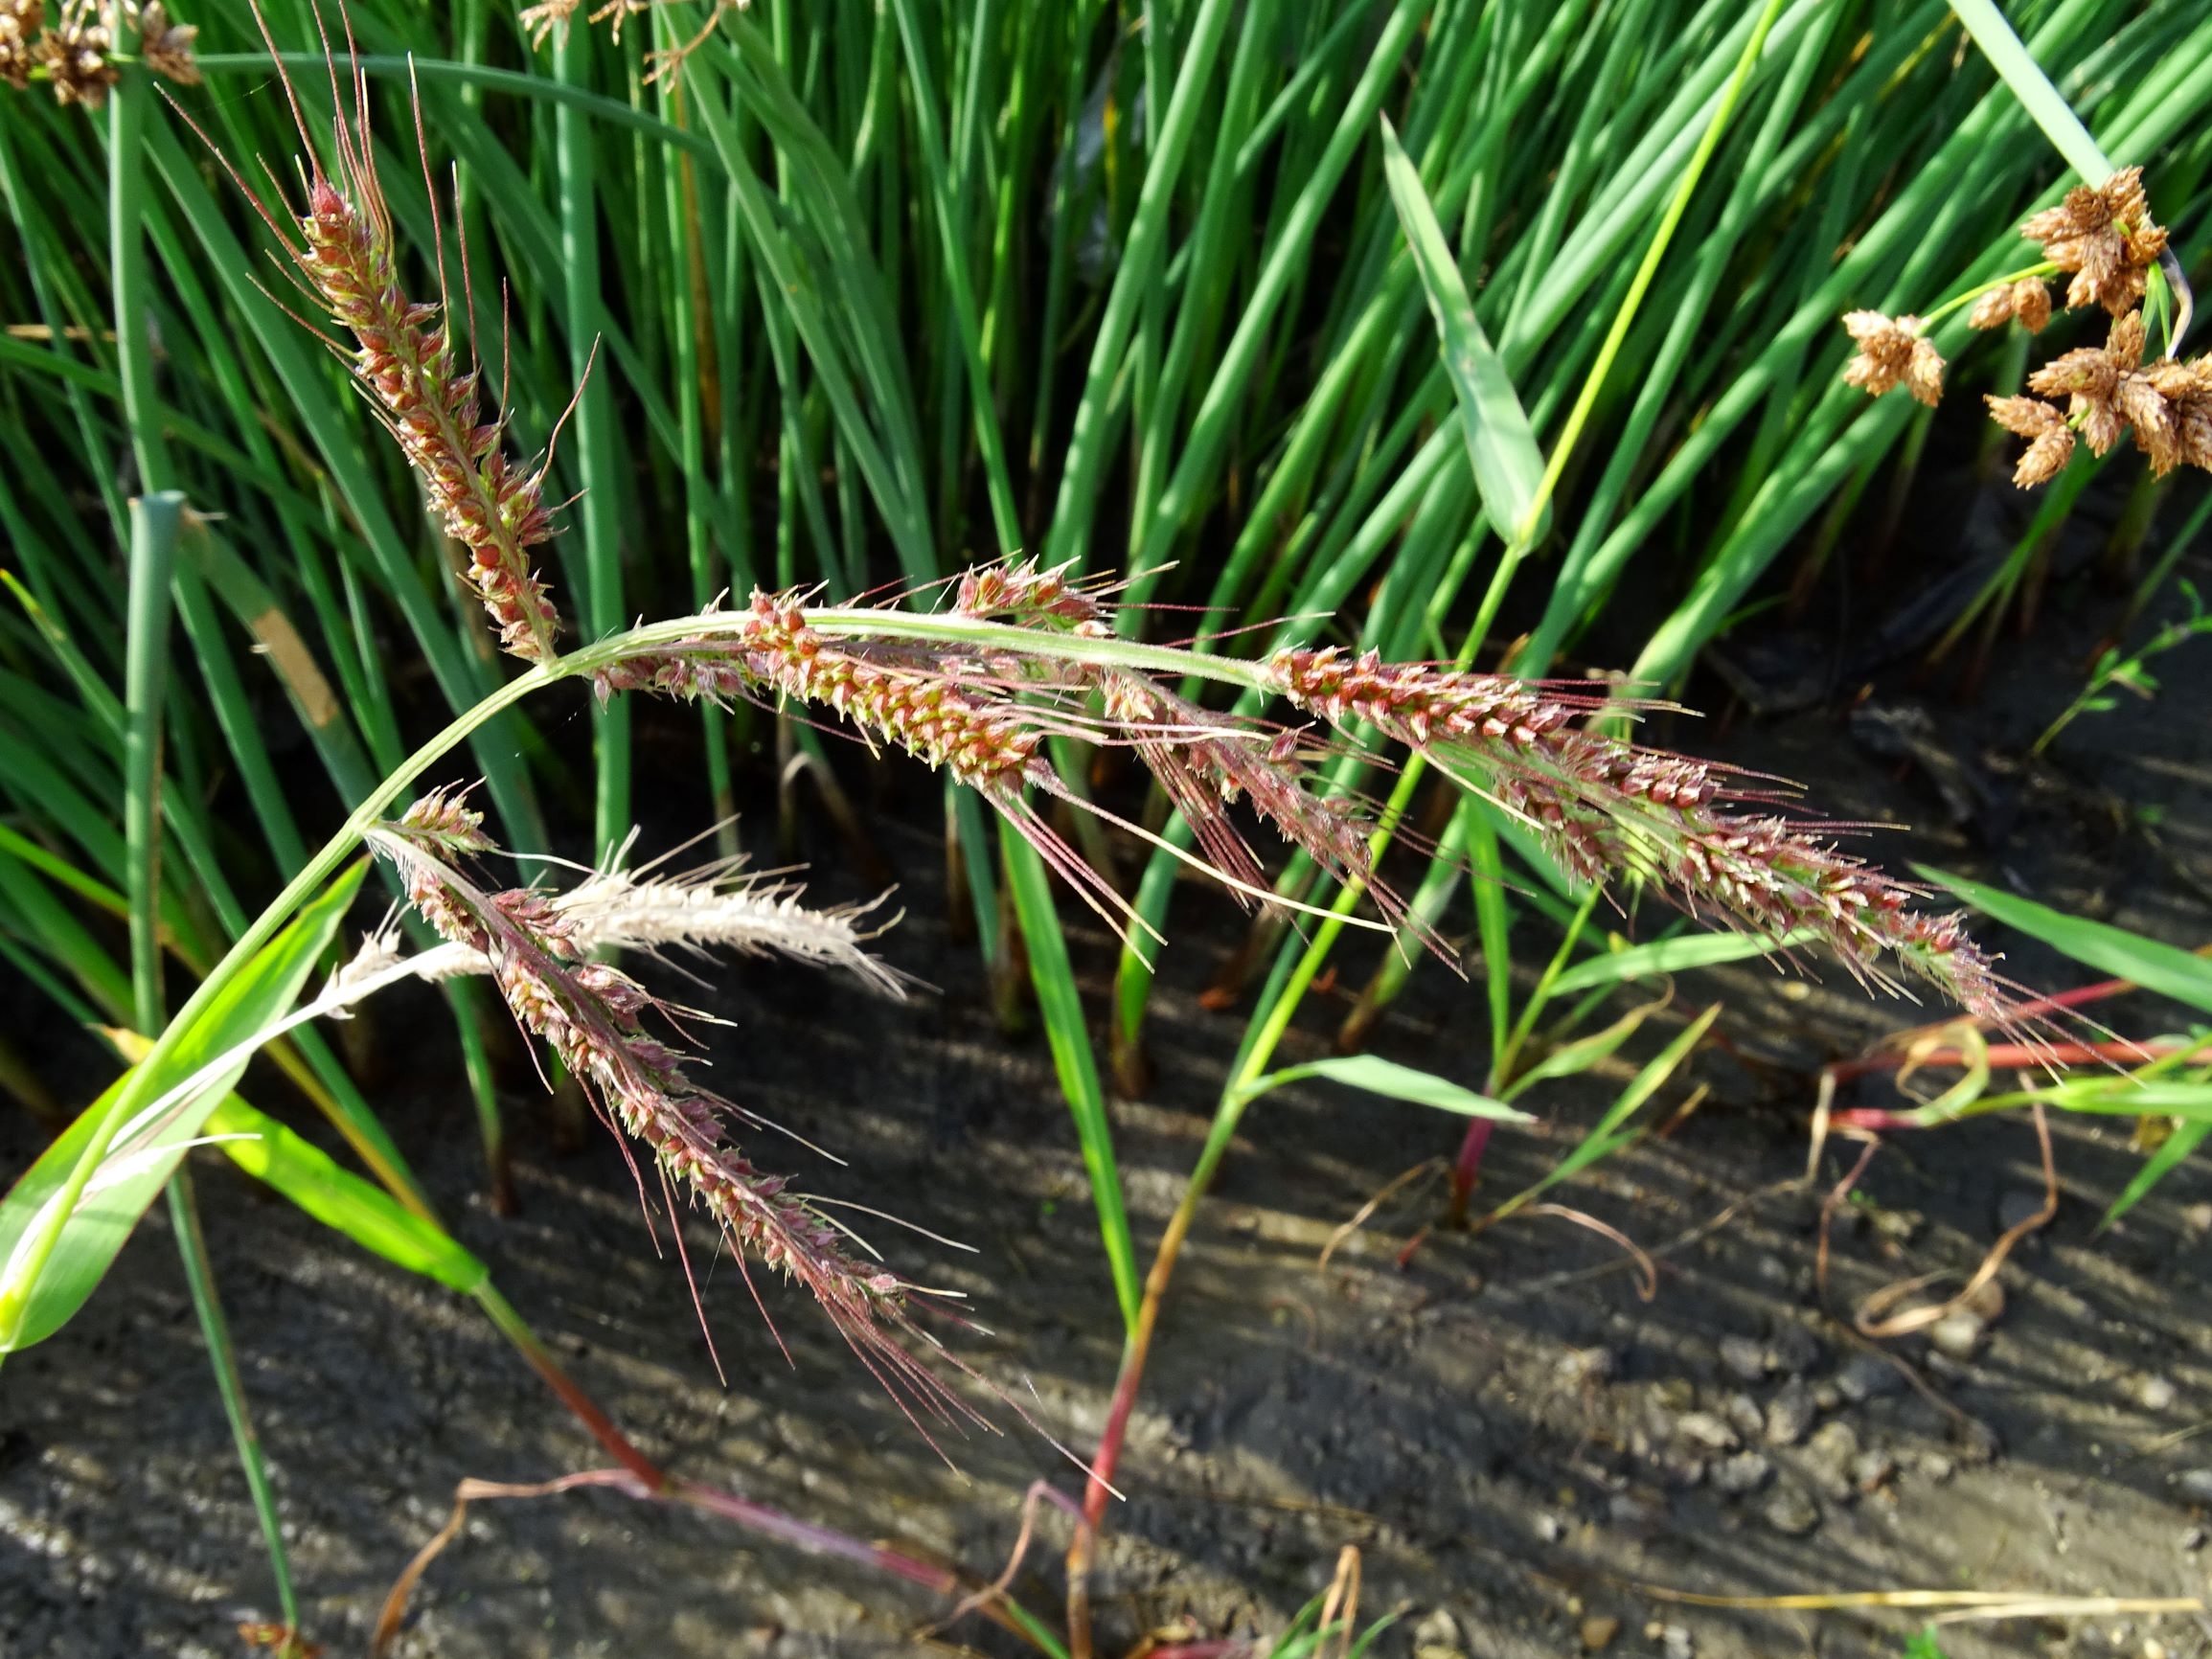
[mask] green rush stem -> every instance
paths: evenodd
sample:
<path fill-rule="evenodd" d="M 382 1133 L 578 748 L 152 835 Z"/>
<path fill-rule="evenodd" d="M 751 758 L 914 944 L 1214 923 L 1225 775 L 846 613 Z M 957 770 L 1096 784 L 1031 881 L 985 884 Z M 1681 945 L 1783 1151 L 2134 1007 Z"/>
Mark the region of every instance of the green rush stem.
<path fill-rule="evenodd" d="M 153 357 L 147 332 L 151 296 L 145 244 L 145 187 L 146 102 L 150 94 L 146 70 L 126 70 L 109 99 L 108 150 L 110 200 L 109 232 L 122 409 L 144 490 L 171 489 L 173 479 L 154 382 Z"/>
<path fill-rule="evenodd" d="M 623 610 L 620 536 L 621 485 L 614 457 L 611 391 L 605 375 L 592 369 L 602 307 L 597 176 L 592 132 L 579 104 L 564 102 L 555 108 L 557 168 L 560 191 L 559 224 L 570 370 L 578 384 L 575 422 L 582 497 L 578 510 L 582 531 L 587 585 L 582 608 L 585 628 L 602 635 L 619 627 Z M 603 855 L 620 842 L 630 827 L 630 719 L 628 704 L 610 701 L 595 704 L 592 714 L 596 751 L 595 855 Z M 588 78 L 592 39 L 587 28 L 565 30 L 554 57 L 558 80 L 578 86 Z"/>
<path fill-rule="evenodd" d="M 141 1031 L 153 1031 L 163 1022 L 160 897 L 162 725 L 168 677 L 171 583 L 183 510 L 183 497 L 171 489 L 136 497 L 129 506 L 132 535 L 128 577 L 125 647 L 125 833 L 133 1018 Z M 125 360 L 141 356 L 147 344 L 142 331 L 119 329 L 119 346 Z"/>
<path fill-rule="evenodd" d="M 983 352 L 973 286 L 961 239 L 961 221 L 948 171 L 935 98 L 929 87 L 926 44 L 914 0 L 889 0 L 910 65 L 909 93 L 915 101 L 915 120 L 933 199 L 948 289 L 969 382 L 975 434 L 985 466 L 988 496 L 1002 556 L 1012 558 L 1022 546 L 1022 534 L 990 374 Z"/>
<path fill-rule="evenodd" d="M 350 57 L 347 65 L 372 76 L 420 79 L 424 81 L 449 81 L 525 98 L 543 100 L 583 112 L 598 120 L 644 133 L 661 143 L 713 160 L 715 151 L 709 140 L 578 84 L 535 74 L 449 59 L 415 57 L 411 55 L 361 55 Z M 203 74 L 248 73 L 265 77 L 273 61 L 285 68 L 323 74 L 327 63 L 321 53 L 255 53 L 195 55 L 194 61 Z"/>
<path fill-rule="evenodd" d="M 144 494 L 130 502 L 131 548 L 125 647 L 125 833 L 134 1018 L 141 1031 L 151 1032 L 164 1022 L 159 901 L 162 742 L 173 574 L 185 498 L 175 490 L 154 382 L 149 323 L 151 300 L 145 247 L 144 154 L 148 71 L 133 66 L 111 96 L 109 124 L 110 233 L 119 376 L 124 413 Z M 234 1443 L 267 1553 L 285 1629 L 297 1631 L 298 1608 L 279 1512 L 214 1279 L 188 1166 L 180 1161 L 165 1189 L 172 1231 Z M 56 1213 L 40 1241 L 35 1265 L 43 1268 L 94 1168 L 88 1157 L 72 1173 L 70 1201 Z M 12 1333 L 28 1305 L 33 1273 L 15 1308 L 0 1307 L 0 1322 Z M 110 1116 L 94 1141 L 104 1146 L 124 1120 Z"/>
<path fill-rule="evenodd" d="M 1532 533 L 1553 494 L 1641 305 L 1705 168 L 1717 148 L 1769 34 L 1783 9 L 1783 0 L 1767 0 L 1731 77 L 1654 234 L 1550 456 L 1550 460 L 1521 526 L 1521 540 Z"/>
<path fill-rule="evenodd" d="M 295 1636 L 300 1628 L 299 1607 L 283 1535 L 280 1512 L 258 1433 L 254 1427 L 228 1325 L 217 1292 L 199 1216 L 189 1163 L 180 1161 L 166 1189 L 168 1207 L 191 1293 L 236 1449 L 268 1555 L 284 1631 Z"/>
<path fill-rule="evenodd" d="M 19 1243 L 18 1269 L 0 1292 L 0 1352 L 12 1343 L 28 1311 L 30 1295 L 116 1135 L 146 1102 L 154 1077 L 190 1031 L 302 904 L 340 867 L 368 830 L 416 779 L 491 718 L 549 685 L 682 640 L 735 633 L 751 625 L 750 612 L 739 610 L 658 622 L 584 647 L 518 674 L 443 728 L 382 781 L 242 933 L 156 1038 L 140 1063 L 128 1074 L 106 1116 L 94 1131 L 35 1239 Z M 1059 635 L 969 618 L 907 614 L 858 607 L 832 607 L 808 613 L 808 623 L 828 636 L 858 638 L 923 637 L 985 646 L 1001 645 L 1094 666 L 1132 668 L 1265 689 L 1260 666 L 1216 655 L 1117 640 Z"/>

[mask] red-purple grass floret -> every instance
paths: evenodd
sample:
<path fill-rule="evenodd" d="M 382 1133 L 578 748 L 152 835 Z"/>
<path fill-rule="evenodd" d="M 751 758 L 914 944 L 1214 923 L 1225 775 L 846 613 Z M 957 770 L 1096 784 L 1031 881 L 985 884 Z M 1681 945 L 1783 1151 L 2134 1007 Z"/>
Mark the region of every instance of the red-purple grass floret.
<path fill-rule="evenodd" d="M 807 1286 L 860 1358 L 898 1396 L 934 1413 L 980 1420 L 913 1351 L 916 1332 L 905 1307 L 908 1288 L 896 1275 L 853 1258 L 843 1234 L 789 1191 L 787 1179 L 759 1171 L 724 1139 L 724 1123 L 738 1108 L 689 1081 L 673 1050 L 643 1032 L 643 1015 L 662 1005 L 635 981 L 610 966 L 583 959 L 563 916 L 544 894 L 528 888 L 484 893 L 454 869 L 450 859 L 490 851 L 478 815 L 444 793 L 432 793 L 371 833 L 372 844 L 401 870 L 410 902 L 445 939 L 484 953 L 509 1009 L 590 1089 L 611 1122 L 650 1150 L 669 1197 L 680 1189 L 712 1217 L 743 1266 L 753 1260 Z"/>
<path fill-rule="evenodd" d="M 1762 800 L 1724 770 L 1690 758 L 1645 749 L 1585 723 L 1605 699 L 1542 685 L 1433 666 L 1387 664 L 1371 652 L 1355 657 L 1332 649 L 1281 651 L 1268 661 L 1270 678 L 1287 700 L 1341 727 L 1362 720 L 1451 771 L 1471 766 L 1484 775 L 1490 794 L 1535 828 L 1565 869 L 1593 882 L 1623 873 L 1644 876 L 1694 913 L 1711 912 L 1771 939 L 1809 929 L 1825 940 L 1859 977 L 1888 986 L 1880 959 L 1885 950 L 1976 1015 L 2004 1023 L 2011 1008 L 1985 957 L 1966 935 L 1958 916 L 1930 916 L 1914 907 L 1923 891 L 1895 881 L 1819 837 L 1822 827 L 1729 807 Z"/>

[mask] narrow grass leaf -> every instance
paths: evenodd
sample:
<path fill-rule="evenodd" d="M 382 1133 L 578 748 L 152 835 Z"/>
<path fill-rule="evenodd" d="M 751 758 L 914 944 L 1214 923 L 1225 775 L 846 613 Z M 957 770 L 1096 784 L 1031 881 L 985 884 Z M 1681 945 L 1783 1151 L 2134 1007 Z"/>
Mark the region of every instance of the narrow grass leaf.
<path fill-rule="evenodd" d="M 1722 965 L 1756 957 L 1768 957 L 1814 939 L 1811 932 L 1802 930 L 1779 939 L 1745 934 L 1694 934 L 1624 948 L 1591 959 L 1562 972 L 1551 987 L 1556 994 L 1571 994 L 1643 977 L 1653 977 L 1699 967 Z"/>
<path fill-rule="evenodd" d="M 1525 545 L 1540 541 L 1551 521 L 1547 503 L 1533 523 L 1524 523 L 1537 503 L 1545 469 L 1542 455 L 1511 378 L 1475 316 L 1468 292 L 1418 172 L 1386 118 L 1382 122 L 1385 179 L 1438 328 L 1442 356 L 1450 379 L 1477 488 L 1492 525 L 1522 527 Z"/>
<path fill-rule="evenodd" d="M 1530 1115 L 1487 1095 L 1471 1090 L 1445 1078 L 1375 1056 L 1359 1055 L 1329 1057 L 1288 1067 L 1261 1078 L 1247 1087 L 1253 1096 L 1309 1079 L 1334 1081 L 1393 1099 L 1424 1105 L 1466 1117 L 1525 1123 L 1534 1121 Z"/>
<path fill-rule="evenodd" d="M 1992 917 L 2100 971 L 2125 979 L 2204 1012 L 2212 1013 L 2212 961 L 2125 929 L 2062 912 L 2040 903 L 1927 867 L 1915 866 L 1916 874 L 1950 891 Z"/>
<path fill-rule="evenodd" d="M 0 1353 L 30 1346 L 57 1330 L 89 1297 L 148 1204 L 164 1186 L 187 1144 L 199 1138 L 210 1112 L 245 1070 L 245 1057 L 199 1090 L 194 1102 L 173 1112 L 125 1151 L 115 1147 L 119 1124 L 109 1121 L 125 1081 L 121 1078 L 61 1134 L 0 1203 Z M 367 863 L 357 861 L 227 984 L 170 1051 L 151 1085 L 159 1093 L 282 1018 L 328 946 L 362 880 Z M 121 1179 L 103 1180 L 101 1166 L 112 1156 L 130 1160 Z"/>
<path fill-rule="evenodd" d="M 303 1211 L 385 1261 L 462 1292 L 472 1292 L 489 1278 L 488 1266 L 433 1221 L 403 1207 L 388 1193 L 340 1166 L 318 1148 L 233 1095 L 217 1103 L 205 1122 L 204 1130 L 239 1167 L 289 1199 Z"/>

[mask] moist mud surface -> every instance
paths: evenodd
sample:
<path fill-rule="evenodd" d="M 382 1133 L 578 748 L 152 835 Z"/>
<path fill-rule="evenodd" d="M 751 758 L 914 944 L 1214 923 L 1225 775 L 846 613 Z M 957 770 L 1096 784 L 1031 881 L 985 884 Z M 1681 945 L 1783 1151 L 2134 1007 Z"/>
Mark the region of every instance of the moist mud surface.
<path fill-rule="evenodd" d="M 1491 1659 L 1602 1651 L 1722 1659 L 1899 1654 L 1919 1615 L 1733 1607 L 1741 1598 L 1901 1588 L 2138 1598 L 2204 1595 L 2212 1566 L 2212 1364 L 2206 1290 L 2212 1178 L 2193 1160 L 2115 1228 L 2096 1223 L 2141 1161 L 2126 1120 L 2054 1122 L 2057 1213 L 2008 1258 L 1975 1317 L 1876 1345 L 1850 1329 L 1862 1298 L 1923 1274 L 1952 1289 L 2047 1194 L 2033 1125 L 1999 1117 L 1888 1140 L 1823 1224 L 1823 1204 L 1862 1148 L 1832 1140 L 1807 1179 L 1816 1070 L 1935 1011 L 1868 998 L 1829 964 L 1812 983 L 1754 964 L 1681 977 L 1618 1069 L 1533 1093 L 1540 1125 L 1495 1135 L 1477 1197 L 1494 1204 L 1544 1172 L 1665 1036 L 1716 999 L 1730 1049 L 1706 1048 L 1652 1108 L 1657 1133 L 1552 1195 L 1633 1241 L 1656 1281 L 1600 1232 L 1552 1214 L 1405 1245 L 1438 1212 L 1440 1181 L 1411 1180 L 1316 1264 L 1340 1226 L 1397 1176 L 1453 1148 L 1453 1119 L 1317 1085 L 1270 1095 L 1252 1109 L 1175 1277 L 1134 1421 L 1094 1590 L 1102 1649 L 1278 1630 L 1357 1545 L 1366 1611 L 1403 1610 L 1380 1652 Z M 426 994 L 373 1010 L 373 1098 L 448 1218 L 582 1384 L 656 1460 L 804 1519 L 994 1577 L 1010 1557 L 1031 1482 L 1079 1491 L 1079 1476 L 1012 1408 L 975 1397 L 1003 1433 L 917 1432 L 799 1293 L 741 1277 L 695 1223 L 688 1236 L 718 1369 L 664 1222 L 649 1227 L 629 1168 L 603 1129 L 561 1153 L 544 1094 L 518 1059 L 505 1081 L 521 1213 L 494 1217 L 443 1009 Z M 901 772 L 873 830 L 900 875 L 906 917 L 878 949 L 933 989 L 896 1005 L 855 985 L 754 960 L 663 985 L 730 1022 L 706 1032 L 714 1085 L 845 1161 L 753 1132 L 762 1164 L 974 1247 L 967 1254 L 855 1215 L 901 1274 L 962 1293 L 980 1326 L 946 1341 L 1056 1438 L 1087 1452 L 1101 1429 L 1121 1330 L 1074 1140 L 1042 1041 L 1002 1037 L 971 946 L 948 935 L 927 784 Z M 1919 857 L 2193 946 L 2212 936 L 2212 677 L 2186 653 L 2166 663 L 2160 700 L 2089 717 L 2032 764 L 2026 744 L 2072 693 L 2110 604 L 2089 593 L 1997 659 L 1979 700 L 1953 704 L 1878 666 L 1795 713 L 1667 729 L 1665 740 L 1799 779 L 1829 814 L 1922 826 L 1874 842 L 1885 863 Z M 284 1511 L 308 1633 L 333 1654 L 360 1652 L 394 1577 L 446 1519 L 458 1481 L 538 1482 L 606 1460 L 469 1304 L 363 1257 L 209 1156 L 199 1175 L 206 1227 Z M 158 1207 L 79 1320 L 0 1372 L 0 1651 L 11 1656 L 233 1655 L 277 1602 L 167 1227 Z M 1005 1633 L 894 1580 L 682 1511 L 592 1491 L 480 1505 L 419 1583 L 397 1652 L 410 1656 L 890 1654 L 924 1646 L 1017 1652 Z M 1178 900 L 1149 1037 L 1153 1086 L 1112 1108 L 1141 1255 L 1174 1208 L 1245 1012 L 1199 1001 L 1243 936 L 1225 901 L 1192 888 Z M 2118 1613 L 1947 1626 L 1949 1655 L 2212 1652 L 2201 1619 Z M 1485 1041 L 1480 991 L 1429 966 L 1380 1029 L 1377 1052 L 1475 1083 Z M 11 999 L 58 1094 L 87 1099 L 105 1074 L 23 995 Z M 1046 1511 L 1016 1592 L 1057 1625 L 1065 1520 Z M 1284 1057 L 1320 1055 L 1375 954 L 1347 952 L 1345 987 L 1311 1005 Z M 1989 929 L 2019 980 L 2053 989 L 2094 977 Z M 1110 942 L 1078 929 L 1088 1004 L 1106 1006 Z M 2132 1035 L 2178 1028 L 2181 1013 L 2136 998 L 2109 1015 Z M 867 892 L 823 830 L 816 897 Z M 0 1129 L 0 1168 L 19 1170 L 38 1143 L 19 1113 Z M 281 1079 L 256 1072 L 248 1094 L 305 1125 Z M 1879 1076 L 1845 1086 L 1839 1103 L 1899 1103 Z M 1554 943 L 1530 922 L 1524 966 Z"/>

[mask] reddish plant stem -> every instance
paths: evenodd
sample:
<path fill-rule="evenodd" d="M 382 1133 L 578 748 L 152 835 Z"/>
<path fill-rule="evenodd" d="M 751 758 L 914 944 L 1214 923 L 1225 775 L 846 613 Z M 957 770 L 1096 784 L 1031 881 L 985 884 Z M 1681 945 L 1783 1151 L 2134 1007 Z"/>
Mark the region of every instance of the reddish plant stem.
<path fill-rule="evenodd" d="M 2033 1067 L 2046 1064 L 2068 1065 L 2099 1061 L 2138 1062 L 2175 1053 L 2180 1045 L 2166 1043 L 2139 1043 L 2124 1040 L 2049 1045 L 2005 1044 L 1988 1046 L 1984 1057 L 1991 1068 Z M 1916 1057 L 1899 1053 L 1861 1057 L 1855 1060 L 1834 1062 L 1826 1069 L 1838 1083 L 1868 1075 L 1904 1069 L 1908 1062 L 1920 1067 L 1962 1067 L 1972 1062 L 1963 1051 L 1947 1049 Z M 1843 1113 L 1836 1113 L 1836 1122 L 1846 1121 Z"/>
<path fill-rule="evenodd" d="M 962 1593 L 969 1581 L 957 1571 L 787 1514 L 770 1507 L 697 1482 L 669 1474 L 638 1449 L 561 1367 L 506 1300 L 486 1284 L 476 1297 L 501 1332 L 598 1442 L 622 1466 L 620 1469 L 586 1471 L 546 1485 L 546 1492 L 582 1486 L 610 1487 L 645 1501 L 676 1501 L 738 1524 L 748 1532 L 814 1554 L 853 1561 L 946 1597 Z M 986 1600 L 972 1608 L 1017 1634 L 1028 1634 L 1003 1610 Z"/>
<path fill-rule="evenodd" d="M 855 1562 L 946 1596 L 963 1590 L 964 1577 L 952 1568 L 936 1565 L 798 1518 L 765 1505 L 696 1482 L 680 1479 L 672 1482 L 667 1497 L 736 1523 L 746 1530 L 807 1552 Z M 1019 1628 L 996 1609 L 988 1605 L 977 1609 L 1011 1628 Z"/>
<path fill-rule="evenodd" d="M 1471 1196 L 1494 1126 L 1493 1120 L 1477 1118 L 1470 1122 L 1453 1167 L 1448 1213 L 1454 1223 L 1465 1220 Z"/>
<path fill-rule="evenodd" d="M 1203 1195 L 1205 1181 L 1195 1178 L 1188 1186 L 1162 1237 L 1144 1284 L 1137 1320 L 1129 1337 L 1086 1489 L 1083 1523 L 1077 1529 L 1066 1558 L 1068 1637 L 1071 1659 L 1091 1659 L 1089 1575 L 1113 1479 L 1167 1287 Z"/>
<path fill-rule="evenodd" d="M 668 1488 L 671 1477 L 633 1444 L 560 1366 L 515 1309 L 488 1282 L 477 1289 L 474 1297 L 508 1341 L 595 1439 L 649 1493 L 659 1493 Z"/>

